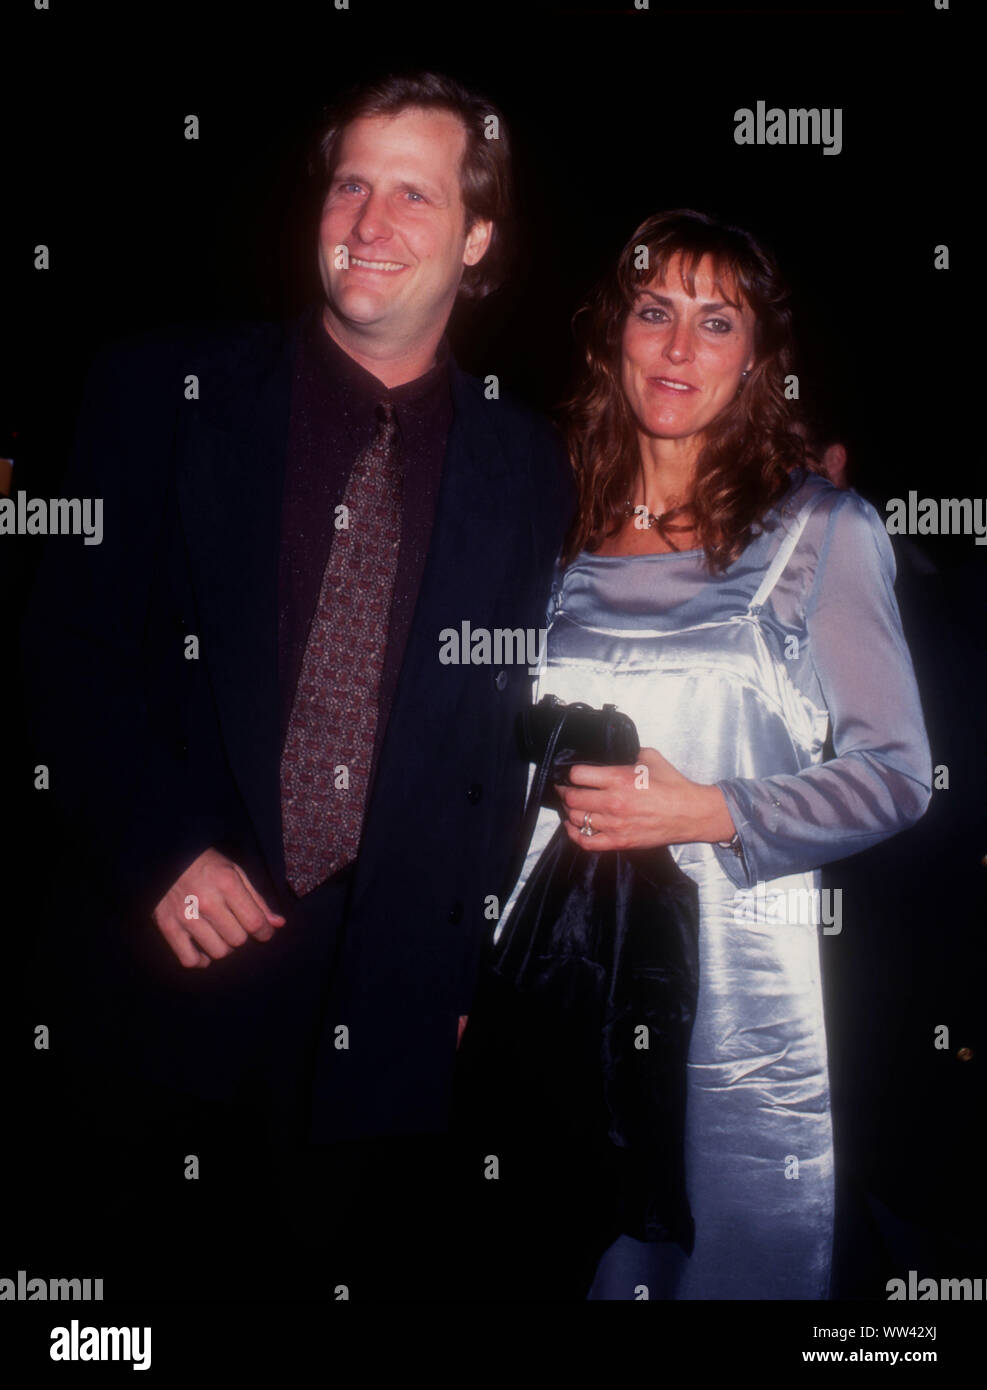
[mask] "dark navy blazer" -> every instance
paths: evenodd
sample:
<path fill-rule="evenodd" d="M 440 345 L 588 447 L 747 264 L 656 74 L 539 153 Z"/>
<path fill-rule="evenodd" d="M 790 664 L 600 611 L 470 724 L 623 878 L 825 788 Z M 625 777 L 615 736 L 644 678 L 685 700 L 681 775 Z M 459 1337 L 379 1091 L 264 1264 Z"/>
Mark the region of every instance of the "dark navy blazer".
<path fill-rule="evenodd" d="M 481 383 L 451 364 L 454 412 L 428 557 L 347 901 L 331 885 L 298 902 L 285 883 L 280 817 L 277 598 L 281 497 L 298 317 L 288 324 L 174 332 L 129 340 L 103 353 L 92 370 L 63 495 L 104 499 L 104 539 L 98 547 L 65 536 L 49 541 L 24 631 L 29 700 L 41 760 L 48 763 L 63 849 L 83 863 L 84 890 L 76 875 L 66 929 L 93 985 L 113 972 L 128 1005 L 100 1007 L 121 1025 L 116 1047 L 142 1056 L 169 1083 L 224 1097 L 237 1092 L 272 1019 L 275 1033 L 319 1004 L 325 1041 L 316 1079 L 315 1124 L 319 1139 L 436 1131 L 446 1124 L 458 1016 L 468 1011 L 482 936 L 493 927 L 484 903 L 497 892 L 519 825 L 527 771 L 514 740 L 517 711 L 531 697 L 527 665 L 450 664 L 439 661 L 442 629 L 542 629 L 553 564 L 572 512 L 572 484 L 560 440 L 547 422 L 506 398 L 487 400 Z M 269 944 L 249 943 L 200 972 L 180 968 L 149 919 L 153 906 L 185 867 L 209 845 L 229 853 L 288 923 Z M 294 1073 L 299 1060 L 289 1047 L 282 1065 Z"/>

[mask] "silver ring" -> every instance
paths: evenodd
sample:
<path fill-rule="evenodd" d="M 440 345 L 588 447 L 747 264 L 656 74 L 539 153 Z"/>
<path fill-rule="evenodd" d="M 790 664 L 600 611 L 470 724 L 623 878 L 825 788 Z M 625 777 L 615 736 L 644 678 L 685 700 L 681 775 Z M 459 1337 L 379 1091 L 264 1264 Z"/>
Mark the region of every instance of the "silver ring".
<path fill-rule="evenodd" d="M 584 835 L 591 836 L 595 833 L 591 824 L 591 812 L 585 812 L 582 825 L 579 829 L 579 833 Z"/>

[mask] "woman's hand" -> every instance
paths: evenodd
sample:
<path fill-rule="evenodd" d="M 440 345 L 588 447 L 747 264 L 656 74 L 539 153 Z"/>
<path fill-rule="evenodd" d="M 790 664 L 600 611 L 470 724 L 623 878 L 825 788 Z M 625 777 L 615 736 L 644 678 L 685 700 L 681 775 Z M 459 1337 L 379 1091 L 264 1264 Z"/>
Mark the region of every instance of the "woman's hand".
<path fill-rule="evenodd" d="M 598 851 L 655 847 L 681 843 L 730 841 L 736 831 L 723 794 L 718 787 L 689 781 L 654 748 L 643 748 L 634 767 L 599 767 L 577 764 L 569 768 L 570 786 L 555 785 L 565 809 L 565 827 L 570 838 L 584 849 Z M 588 813 L 593 834 L 580 834 Z"/>

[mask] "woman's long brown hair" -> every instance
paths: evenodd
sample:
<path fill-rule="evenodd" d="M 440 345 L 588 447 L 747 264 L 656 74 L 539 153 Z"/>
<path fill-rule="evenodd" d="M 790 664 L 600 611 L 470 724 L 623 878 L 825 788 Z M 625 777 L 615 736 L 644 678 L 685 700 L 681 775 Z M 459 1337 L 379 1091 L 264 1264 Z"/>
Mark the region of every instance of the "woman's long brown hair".
<path fill-rule="evenodd" d="M 773 257 L 746 232 L 689 209 L 656 214 L 641 224 L 622 250 L 616 264 L 573 319 L 584 351 L 584 367 L 576 391 L 565 406 L 567 440 L 578 486 L 578 510 L 563 553 L 566 565 L 583 549 L 593 551 L 625 522 L 627 502 L 633 498 L 641 467 L 638 426 L 621 385 L 621 346 L 625 322 L 641 288 L 665 281 L 670 262 L 678 256 L 684 290 L 694 298 L 696 269 L 705 256 L 711 257 L 718 296 L 731 303 L 746 302 L 755 317 L 754 365 L 735 398 L 705 430 L 692 495 L 663 517 L 657 528 L 674 549 L 673 531 L 692 528 L 712 571 L 723 571 L 758 534 L 762 520 L 788 487 L 793 469 L 823 470 L 805 451 L 794 403 L 785 397 L 786 378 L 795 372 L 789 293 Z"/>

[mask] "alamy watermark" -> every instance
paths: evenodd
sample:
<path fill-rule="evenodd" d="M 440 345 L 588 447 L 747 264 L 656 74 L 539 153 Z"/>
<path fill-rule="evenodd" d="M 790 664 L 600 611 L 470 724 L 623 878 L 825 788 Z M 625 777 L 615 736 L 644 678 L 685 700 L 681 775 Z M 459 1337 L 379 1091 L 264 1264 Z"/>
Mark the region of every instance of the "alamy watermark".
<path fill-rule="evenodd" d="M 83 535 L 85 545 L 100 545 L 103 537 L 103 500 L 99 498 L 29 498 L 21 489 L 12 498 L 0 498 L 0 535 Z"/>
<path fill-rule="evenodd" d="M 920 1278 L 916 1270 L 909 1270 L 906 1278 L 893 1278 L 886 1283 L 887 1301 L 930 1301 L 983 1301 L 985 1282 L 982 1278 Z"/>
<path fill-rule="evenodd" d="M 757 101 L 754 108 L 739 108 L 734 113 L 735 127 L 734 142 L 741 145 L 822 145 L 824 155 L 838 155 L 842 149 L 842 108 L 768 108 L 765 101 Z"/>
<path fill-rule="evenodd" d="M 68 1326 L 55 1326 L 50 1331 L 51 1345 L 49 1356 L 54 1361 L 131 1361 L 135 1371 L 148 1370 L 151 1365 L 151 1326 L 129 1327 L 80 1325 L 79 1320 L 73 1318 Z"/>
<path fill-rule="evenodd" d="M 839 935 L 842 931 L 842 889 L 799 889 L 775 890 L 759 880 L 753 889 L 738 889 L 734 896 L 733 921 L 739 925 L 755 922 L 762 925 L 777 926 L 793 925 L 821 926 L 824 935 Z"/>
<path fill-rule="evenodd" d="M 18 1270 L 15 1277 L 0 1277 L 0 1301 L 103 1301 L 103 1278 L 54 1278 L 29 1277 L 25 1270 Z"/>
<path fill-rule="evenodd" d="M 444 628 L 439 633 L 439 660 L 441 664 L 469 665 L 526 665 L 530 674 L 537 674 L 547 642 L 547 629 L 497 628 L 492 630 L 480 627 L 473 629 L 468 621 L 463 621 L 458 628 Z"/>
<path fill-rule="evenodd" d="M 987 544 L 987 500 L 980 498 L 919 498 L 917 491 L 909 491 L 907 499 L 891 498 L 885 503 L 888 514 L 885 524 L 888 535 L 975 535 L 977 545 Z"/>

